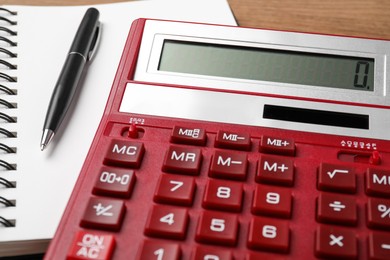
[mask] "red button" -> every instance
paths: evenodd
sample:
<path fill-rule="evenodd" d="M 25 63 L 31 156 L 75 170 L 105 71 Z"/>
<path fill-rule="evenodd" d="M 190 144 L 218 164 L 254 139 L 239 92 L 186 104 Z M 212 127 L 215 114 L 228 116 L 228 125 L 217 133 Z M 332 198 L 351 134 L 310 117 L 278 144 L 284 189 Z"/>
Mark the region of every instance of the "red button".
<path fill-rule="evenodd" d="M 366 173 L 366 192 L 368 195 L 381 196 L 385 197 L 390 198 L 390 171 L 380 170 L 371 168 L 370 167 Z"/>
<path fill-rule="evenodd" d="M 114 236 L 100 233 L 92 231 L 79 231 L 75 236 L 68 255 L 66 259 L 73 260 L 89 259 L 100 260 L 110 260 L 114 250 L 115 244 Z"/>
<path fill-rule="evenodd" d="M 198 246 L 197 246 L 195 250 L 191 256 L 191 260 L 233 260 L 233 256 L 231 251 L 227 249 L 224 248 L 222 249 L 214 247 Z"/>
<path fill-rule="evenodd" d="M 184 208 L 172 207 L 170 206 L 154 205 L 148 217 L 145 228 L 145 234 L 149 236 L 164 237 L 174 239 L 184 239 L 186 235 L 186 231 L 188 223 L 188 210 Z"/>
<path fill-rule="evenodd" d="M 241 180 L 245 180 L 246 176 L 247 168 L 247 153 L 241 153 L 226 151 L 215 151 L 212 160 L 210 168 L 210 177 L 225 178 Z"/>
<path fill-rule="evenodd" d="M 155 202 L 187 206 L 191 206 L 192 204 L 196 186 L 195 181 L 193 177 L 167 174 L 164 174 L 160 176 L 154 196 Z"/>
<path fill-rule="evenodd" d="M 220 130 L 217 134 L 215 142 L 215 146 L 221 148 L 233 149 L 240 150 L 250 150 L 251 142 L 250 135 L 245 133 L 239 133 Z"/>
<path fill-rule="evenodd" d="M 356 175 L 354 171 L 350 168 L 346 167 L 342 165 L 337 165 L 325 163 L 322 163 L 319 168 L 318 175 L 318 189 L 325 191 L 335 191 L 347 193 L 352 193 L 356 192 Z"/>
<path fill-rule="evenodd" d="M 237 241 L 238 223 L 238 219 L 237 215 L 219 212 L 205 211 L 201 214 L 198 224 L 195 238 L 197 242 L 205 243 L 218 244 L 226 246 L 232 246 L 236 245 Z"/>
<path fill-rule="evenodd" d="M 170 146 L 166 154 L 162 170 L 166 172 L 180 173 L 185 174 L 189 174 L 193 175 L 198 174 L 200 169 L 202 157 L 201 149 L 192 147 L 174 146 Z"/>
<path fill-rule="evenodd" d="M 100 198 L 91 198 L 88 203 L 86 210 L 82 219 L 80 225 L 84 227 L 91 228 L 104 229 L 118 231 L 121 226 L 125 212 L 125 207 L 123 201 L 119 200 Z"/>
<path fill-rule="evenodd" d="M 253 217 L 250 223 L 248 241 L 248 247 L 251 249 L 257 249 L 277 252 L 282 253 L 288 253 L 290 246 L 290 231 L 288 222 L 283 220 L 278 220 L 269 218 L 257 217 Z"/>
<path fill-rule="evenodd" d="M 256 179 L 257 182 L 275 184 L 290 186 L 294 185 L 293 184 L 294 178 L 294 163 L 292 159 L 284 157 L 278 156 L 272 156 L 262 155 L 259 161 L 258 168 Z"/>
<path fill-rule="evenodd" d="M 174 243 L 155 241 L 150 241 L 148 240 L 143 243 L 138 259 L 141 260 L 179 260 L 181 257 L 181 251 L 179 245 Z M 131 260 L 131 257 L 127 258 Z"/>
<path fill-rule="evenodd" d="M 352 196 L 336 194 L 328 193 L 320 193 L 317 202 L 317 218 L 320 222 L 325 223 L 335 223 L 349 225 L 357 225 L 357 210 L 356 197 Z"/>
<path fill-rule="evenodd" d="M 135 182 L 135 175 L 133 170 L 129 170 L 110 167 L 102 167 L 99 172 L 95 185 L 93 189 L 93 193 L 97 195 L 111 196 L 125 198 L 129 198 L 133 187 Z"/>
<path fill-rule="evenodd" d="M 246 256 L 245 259 L 246 260 L 281 260 L 285 260 L 292 259 L 287 257 L 276 253 L 258 252 L 251 252 L 249 251 Z"/>
<path fill-rule="evenodd" d="M 352 259 L 357 259 L 357 240 L 356 235 L 354 230 L 336 227 L 334 226 L 325 226 L 321 225 L 316 232 L 315 249 L 315 253 L 317 257 L 335 259 L 333 258 Z"/>
<path fill-rule="evenodd" d="M 145 151 L 143 143 L 136 142 L 123 140 L 112 139 L 107 151 L 104 161 L 105 164 L 115 165 L 127 167 L 132 167 L 139 168 Z"/>
<path fill-rule="evenodd" d="M 204 129 L 200 128 L 191 128 L 178 126 L 174 126 L 172 134 L 171 137 L 171 142 L 176 143 L 182 144 L 199 145 L 205 145 L 206 141 L 206 133 Z"/>
<path fill-rule="evenodd" d="M 382 260 L 386 260 L 390 259 L 390 235 L 389 233 L 379 232 L 372 232 L 374 233 L 370 233 L 368 241 L 369 249 L 369 259 Z"/>
<path fill-rule="evenodd" d="M 292 193 L 290 189 L 272 186 L 262 185 L 256 185 L 252 206 L 252 213 L 257 214 L 288 218 L 291 216 L 292 208 Z"/>
<path fill-rule="evenodd" d="M 240 183 L 230 181 L 216 180 L 212 179 L 207 182 L 202 206 L 208 209 L 213 209 L 231 211 L 237 212 L 241 211 L 243 196 L 243 185 Z"/>
<path fill-rule="evenodd" d="M 387 229 L 390 228 L 390 200 L 375 198 L 368 198 L 367 207 L 367 216 L 368 226 L 371 228 Z"/>
<path fill-rule="evenodd" d="M 284 138 L 280 138 L 268 136 L 263 136 L 261 139 L 259 148 L 261 153 L 267 153 L 285 155 L 289 155 L 293 156 L 295 153 L 295 143 L 293 139 Z"/>

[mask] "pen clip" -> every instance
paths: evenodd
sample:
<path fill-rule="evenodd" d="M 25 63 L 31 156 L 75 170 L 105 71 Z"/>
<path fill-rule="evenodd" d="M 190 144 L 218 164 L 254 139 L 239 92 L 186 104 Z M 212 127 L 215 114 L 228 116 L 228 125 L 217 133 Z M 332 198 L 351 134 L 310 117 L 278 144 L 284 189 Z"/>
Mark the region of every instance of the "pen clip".
<path fill-rule="evenodd" d="M 101 22 L 98 22 L 98 23 L 95 30 L 95 34 L 92 42 L 91 45 L 90 49 L 87 56 L 87 61 L 91 61 L 95 54 L 100 41 L 101 35 L 102 26 Z"/>

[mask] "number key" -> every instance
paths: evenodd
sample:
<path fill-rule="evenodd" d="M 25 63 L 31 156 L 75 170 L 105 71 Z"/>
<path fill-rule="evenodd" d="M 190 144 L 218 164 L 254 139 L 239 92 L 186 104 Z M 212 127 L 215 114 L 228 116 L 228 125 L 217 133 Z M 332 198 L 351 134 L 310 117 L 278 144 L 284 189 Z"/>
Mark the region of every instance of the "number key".
<path fill-rule="evenodd" d="M 201 215 L 196 232 L 196 241 L 200 242 L 207 243 L 219 244 L 229 246 L 234 246 L 237 242 L 238 223 L 238 219 L 237 215 L 230 214 L 219 212 L 204 211 Z"/>
<path fill-rule="evenodd" d="M 232 253 L 231 251 L 224 248 L 223 249 L 215 247 L 197 246 L 191 257 L 191 260 L 232 260 L 233 258 Z"/>
<path fill-rule="evenodd" d="M 186 206 L 191 206 L 192 204 L 196 186 L 194 178 L 186 176 L 164 174 L 160 176 L 156 189 L 154 196 L 154 202 L 173 204 L 181 205 Z"/>
<path fill-rule="evenodd" d="M 217 180 L 212 179 L 208 181 L 205 191 L 203 202 L 203 207 L 210 209 L 214 209 L 232 211 L 237 212 L 241 210 L 242 203 L 243 197 L 243 188 L 242 184 L 237 182 Z"/>
<path fill-rule="evenodd" d="M 181 251 L 179 245 L 172 243 L 163 242 L 149 241 L 144 241 L 144 242 L 140 252 L 138 259 L 142 260 L 146 259 L 151 260 L 179 260 L 181 256 Z"/>
<path fill-rule="evenodd" d="M 145 234 L 149 236 L 164 237 L 175 239 L 184 239 L 186 235 L 186 231 L 188 223 L 188 210 L 186 209 L 168 206 L 154 205 L 148 217 L 145 228 Z"/>
<path fill-rule="evenodd" d="M 135 182 L 135 175 L 133 170 L 129 170 L 110 167 L 102 167 L 99 174 L 93 189 L 93 194 L 99 195 L 110 196 L 125 198 L 129 198 L 133 187 Z"/>
<path fill-rule="evenodd" d="M 288 218 L 291 216 L 292 208 L 292 194 L 291 189 L 265 185 L 256 185 L 252 206 L 252 213 L 257 214 L 273 216 Z"/>
<path fill-rule="evenodd" d="M 290 231 L 288 222 L 286 221 L 260 217 L 253 217 L 250 226 L 248 240 L 248 247 L 252 249 L 258 249 L 270 251 L 274 251 L 283 253 L 287 253 L 289 251 L 290 239 Z"/>

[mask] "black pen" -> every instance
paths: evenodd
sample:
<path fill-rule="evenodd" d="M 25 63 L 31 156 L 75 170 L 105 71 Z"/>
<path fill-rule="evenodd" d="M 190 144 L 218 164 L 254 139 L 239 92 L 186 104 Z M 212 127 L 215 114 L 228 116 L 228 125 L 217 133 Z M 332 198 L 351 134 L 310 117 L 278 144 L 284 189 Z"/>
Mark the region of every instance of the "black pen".
<path fill-rule="evenodd" d="M 47 112 L 45 122 L 43 128 L 43 133 L 40 146 L 42 151 L 43 151 L 53 138 L 65 116 L 78 86 L 82 75 L 86 68 L 87 61 L 90 61 L 94 53 L 95 53 L 101 31 L 101 28 L 99 20 L 99 11 L 94 8 L 89 8 L 86 12 L 83 18 L 76 34 L 57 82 L 52 95 Z"/>

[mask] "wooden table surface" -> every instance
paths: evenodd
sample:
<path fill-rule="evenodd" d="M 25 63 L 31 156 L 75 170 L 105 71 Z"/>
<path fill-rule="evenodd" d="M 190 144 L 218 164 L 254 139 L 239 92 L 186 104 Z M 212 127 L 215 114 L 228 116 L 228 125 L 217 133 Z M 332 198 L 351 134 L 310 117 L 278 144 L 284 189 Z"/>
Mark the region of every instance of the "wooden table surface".
<path fill-rule="evenodd" d="M 296 31 L 355 36 L 386 39 L 390 40 L 390 0 L 227 0 L 229 3 L 239 25 L 244 26 Z M 124 2 L 120 0 L 0 0 L 0 4 L 48 5 L 71 5 Z"/>

